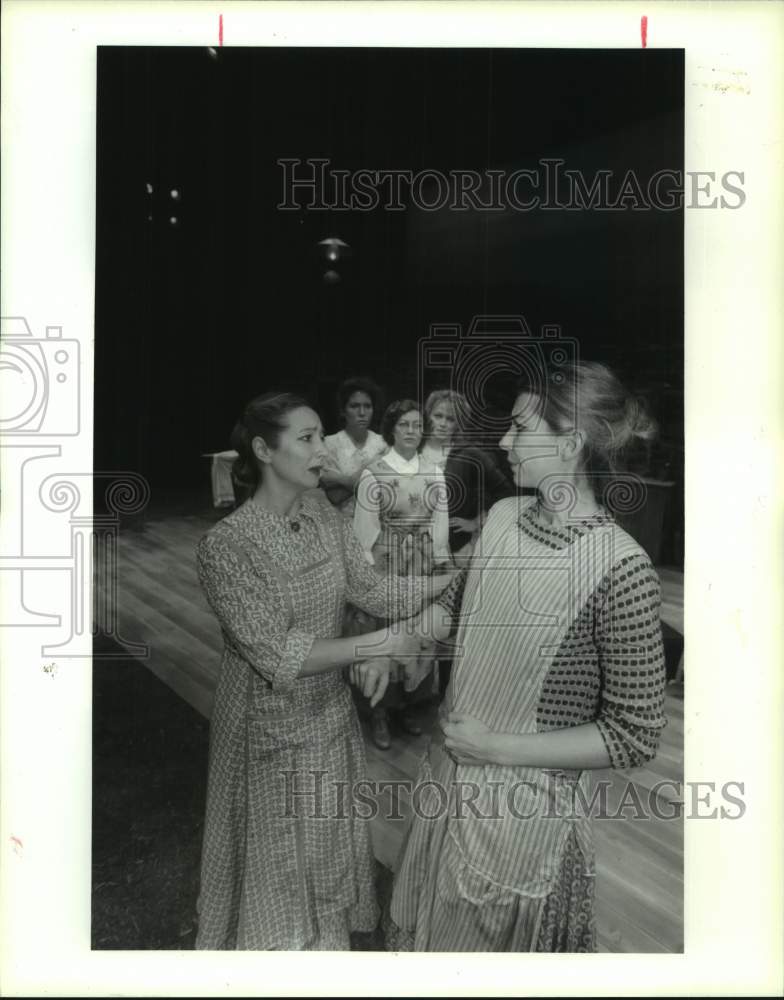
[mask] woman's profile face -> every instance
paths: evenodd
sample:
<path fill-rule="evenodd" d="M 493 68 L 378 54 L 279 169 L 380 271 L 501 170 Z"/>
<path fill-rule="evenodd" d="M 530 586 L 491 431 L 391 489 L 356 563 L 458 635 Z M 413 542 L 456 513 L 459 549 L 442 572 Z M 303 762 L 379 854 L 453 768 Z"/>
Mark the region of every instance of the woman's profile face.
<path fill-rule="evenodd" d="M 321 470 L 326 457 L 323 428 L 318 414 L 309 407 L 300 407 L 289 412 L 284 419 L 285 425 L 279 434 L 277 447 L 267 449 L 263 462 L 263 476 L 267 477 L 269 471 L 274 478 L 300 491 L 318 486 Z"/>
<path fill-rule="evenodd" d="M 374 409 L 372 399 L 369 394 L 363 391 L 355 391 L 348 399 L 342 411 L 345 422 L 346 431 L 364 431 L 368 429 L 372 421 Z"/>
<path fill-rule="evenodd" d="M 564 463 L 560 455 L 559 443 L 564 435 L 550 426 L 540 414 L 540 400 L 535 394 L 521 393 L 517 398 L 512 409 L 510 428 L 499 443 L 500 448 L 505 451 L 517 486 L 537 489 L 546 477 L 565 474 Z"/>
<path fill-rule="evenodd" d="M 450 443 L 454 435 L 456 427 L 456 420 L 452 404 L 447 401 L 441 401 L 434 406 L 430 413 L 429 420 L 431 438 L 438 443 L 445 444 Z"/>
<path fill-rule="evenodd" d="M 401 415 L 394 427 L 393 433 L 394 437 L 393 446 L 400 454 L 406 457 L 413 457 L 422 439 L 422 418 L 419 410 L 413 409 Z"/>

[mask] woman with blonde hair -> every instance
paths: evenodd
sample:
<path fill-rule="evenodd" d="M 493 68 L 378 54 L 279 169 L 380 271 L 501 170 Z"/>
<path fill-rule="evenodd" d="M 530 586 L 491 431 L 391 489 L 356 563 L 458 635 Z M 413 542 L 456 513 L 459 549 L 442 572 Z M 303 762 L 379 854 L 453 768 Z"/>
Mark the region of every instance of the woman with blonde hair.
<path fill-rule="evenodd" d="M 655 427 L 642 406 L 602 364 L 579 363 L 559 369 L 559 378 L 521 385 L 501 447 L 507 452 L 517 486 L 534 488 L 537 495 L 508 498 L 491 508 L 469 568 L 418 621 L 421 635 L 442 640 L 457 625 L 452 677 L 441 712 L 441 734 L 435 737 L 420 773 L 417 805 L 398 864 L 387 928 L 389 949 L 435 951 L 592 951 L 595 946 L 593 906 L 595 873 L 587 778 L 592 769 L 635 767 L 655 756 L 662 727 L 665 675 L 659 612 L 661 587 L 648 555 L 614 520 L 608 508 L 613 479 L 631 445 L 651 437 Z"/>
<path fill-rule="evenodd" d="M 444 472 L 449 521 L 449 546 L 451 556 L 456 565 L 467 565 L 488 510 L 498 501 L 515 494 L 514 485 L 500 470 L 489 449 L 478 446 L 478 435 L 472 432 L 472 415 L 470 405 L 464 395 L 452 389 L 436 389 L 429 394 L 425 402 L 425 435 L 421 454 Z M 447 649 L 436 647 L 439 654 L 437 664 L 440 698 L 444 695 L 451 673 L 451 662 Z"/>
<path fill-rule="evenodd" d="M 466 558 L 478 536 L 485 514 L 496 502 L 515 493 L 514 485 L 501 471 L 487 447 L 479 447 L 477 435 L 472 432 L 472 415 L 470 406 L 464 395 L 452 389 L 437 389 L 429 394 L 425 403 L 425 435 L 421 455 L 443 470 L 446 483 L 450 530 L 450 550 L 454 558 Z"/>

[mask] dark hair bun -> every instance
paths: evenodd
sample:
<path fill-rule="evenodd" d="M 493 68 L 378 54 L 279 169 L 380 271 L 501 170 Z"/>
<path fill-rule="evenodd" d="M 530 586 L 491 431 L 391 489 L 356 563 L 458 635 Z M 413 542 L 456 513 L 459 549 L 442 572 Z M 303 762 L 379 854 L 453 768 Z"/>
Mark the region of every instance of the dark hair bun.
<path fill-rule="evenodd" d="M 231 473 L 235 483 L 247 490 L 256 487 L 259 481 L 259 473 L 258 464 L 253 454 L 251 441 L 249 433 L 241 419 L 236 423 L 231 435 L 230 442 L 231 448 L 238 452 L 238 457 L 233 461 Z"/>
<path fill-rule="evenodd" d="M 285 392 L 269 392 L 252 400 L 246 407 L 231 433 L 231 447 L 239 453 L 232 466 L 232 477 L 239 486 L 248 491 L 256 489 L 261 479 L 261 471 L 260 464 L 253 451 L 252 443 L 254 438 L 261 436 L 270 448 L 276 448 L 281 432 L 286 426 L 285 418 L 288 413 L 298 408 L 311 406 L 306 400 L 297 394 Z"/>

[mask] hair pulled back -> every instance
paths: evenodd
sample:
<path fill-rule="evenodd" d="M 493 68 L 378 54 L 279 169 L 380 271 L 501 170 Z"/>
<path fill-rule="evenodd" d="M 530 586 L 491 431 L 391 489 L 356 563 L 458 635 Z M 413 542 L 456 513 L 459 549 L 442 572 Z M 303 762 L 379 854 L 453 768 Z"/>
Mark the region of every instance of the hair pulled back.
<path fill-rule="evenodd" d="M 296 409 L 310 406 L 307 400 L 294 393 L 272 391 L 256 397 L 248 403 L 231 434 L 231 445 L 238 453 L 238 458 L 234 462 L 232 468 L 232 477 L 237 484 L 248 491 L 254 490 L 261 482 L 261 469 L 260 464 L 253 451 L 252 442 L 254 438 L 261 437 L 271 449 L 277 447 L 281 431 L 286 427 L 286 415 Z"/>
<path fill-rule="evenodd" d="M 657 433 L 657 426 L 644 401 L 627 390 L 610 368 L 597 362 L 577 362 L 561 366 L 546 379 L 546 391 L 528 381 L 519 384 L 518 391 L 537 395 L 539 415 L 554 429 L 560 431 L 579 430 L 583 436 L 583 468 L 598 498 L 605 491 L 612 476 L 624 471 L 629 457 L 641 443 L 653 441 Z"/>

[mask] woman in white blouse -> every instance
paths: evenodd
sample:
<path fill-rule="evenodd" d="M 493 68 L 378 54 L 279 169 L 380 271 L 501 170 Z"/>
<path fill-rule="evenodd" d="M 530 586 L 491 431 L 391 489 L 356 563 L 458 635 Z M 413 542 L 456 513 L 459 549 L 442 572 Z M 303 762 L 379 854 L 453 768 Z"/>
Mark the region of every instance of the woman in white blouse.
<path fill-rule="evenodd" d="M 354 529 L 367 558 L 378 570 L 399 576 L 432 574 L 450 561 L 448 545 L 448 509 L 443 471 L 419 454 L 423 430 L 422 414 L 417 403 L 410 399 L 394 401 L 387 409 L 381 421 L 382 436 L 389 448 L 386 454 L 372 462 L 360 475 L 353 521 Z M 390 744 L 388 711 L 397 710 L 401 729 L 417 736 L 422 730 L 410 712 L 411 706 L 429 695 L 432 688 L 433 649 L 424 652 L 415 663 L 394 669 L 387 695 L 372 711 L 372 735 L 377 747 L 387 749 Z"/>
<path fill-rule="evenodd" d="M 370 379 L 363 377 L 351 377 L 342 382 L 338 390 L 339 409 L 345 427 L 337 433 L 326 437 L 327 459 L 322 471 L 321 482 L 330 501 L 348 518 L 353 517 L 355 501 L 355 489 L 364 468 L 388 449 L 383 438 L 371 429 L 374 414 L 378 407 L 381 391 Z"/>

